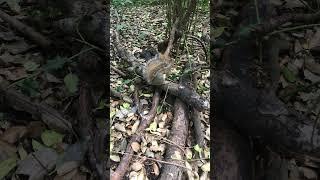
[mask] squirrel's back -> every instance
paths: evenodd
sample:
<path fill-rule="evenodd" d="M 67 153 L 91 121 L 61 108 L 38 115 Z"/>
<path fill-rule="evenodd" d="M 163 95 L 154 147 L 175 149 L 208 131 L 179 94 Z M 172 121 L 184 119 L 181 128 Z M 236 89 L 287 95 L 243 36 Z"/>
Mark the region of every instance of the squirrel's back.
<path fill-rule="evenodd" d="M 169 64 L 163 54 L 159 53 L 153 58 L 148 61 L 145 68 L 143 73 L 144 77 L 147 81 L 149 84 L 158 85 L 162 84 L 165 79 L 165 74 L 168 70 L 170 67 L 170 62 Z"/>

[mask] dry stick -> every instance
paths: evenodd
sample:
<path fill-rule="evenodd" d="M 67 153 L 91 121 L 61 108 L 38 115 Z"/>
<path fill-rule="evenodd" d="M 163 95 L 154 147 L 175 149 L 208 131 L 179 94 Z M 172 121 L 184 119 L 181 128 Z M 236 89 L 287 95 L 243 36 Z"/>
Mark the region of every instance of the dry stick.
<path fill-rule="evenodd" d="M 179 20 L 179 18 L 177 18 L 171 30 L 169 40 L 168 45 L 164 54 L 164 56 L 166 60 L 169 59 L 169 54 L 173 46 L 175 32 L 176 32 L 177 27 Z"/>
<path fill-rule="evenodd" d="M 183 152 L 184 152 L 185 155 L 185 149 L 183 149 L 187 147 L 181 146 L 175 142 L 166 138 L 162 137 L 158 135 L 154 134 L 155 135 L 157 136 L 155 138 L 166 143 L 170 145 L 173 145 L 177 147 Z"/>
<path fill-rule="evenodd" d="M 205 57 L 207 63 L 208 61 L 208 55 L 206 47 L 203 41 L 197 37 L 193 35 L 187 35 L 187 37 L 188 37 L 195 40 L 200 43 L 201 46 L 205 54 Z"/>
<path fill-rule="evenodd" d="M 104 50 L 86 41 L 80 40 L 82 39 L 72 38 L 75 40 L 79 42 L 87 45 L 93 48 L 102 52 L 106 52 Z"/>
<path fill-rule="evenodd" d="M 112 152 L 114 153 L 126 155 L 130 155 L 132 156 L 141 158 L 149 160 L 155 161 L 160 163 L 173 165 L 178 167 L 185 168 L 187 170 L 192 171 L 192 169 L 188 168 L 185 166 L 178 164 L 170 162 L 160 160 L 153 158 L 151 158 L 143 156 L 132 154 L 125 153 L 121 152 Z M 187 160 L 183 160 L 177 159 L 179 161 L 185 161 Z M 195 161 L 195 159 L 192 160 Z M 196 159 L 199 160 L 201 159 Z"/>
<path fill-rule="evenodd" d="M 320 24 L 308 24 L 299 26 L 285 28 L 275 31 L 274 31 L 270 33 L 266 35 L 269 36 L 270 36 L 278 33 L 290 31 L 301 29 L 303 29 L 311 27 L 320 26 Z"/>
<path fill-rule="evenodd" d="M 64 118 L 62 114 L 58 111 L 53 108 L 52 108 L 44 103 L 40 103 L 32 102 L 30 98 L 24 95 L 13 89 L 7 89 L 6 85 L 10 83 L 5 81 L 0 84 L 0 85 L 0 99 L 4 98 L 3 99 L 6 104 L 16 110 L 20 111 L 22 110 L 29 113 L 36 119 L 41 120 L 51 128 L 55 130 L 57 130 L 61 132 L 71 132 L 75 134 L 76 135 L 70 122 Z"/>
<path fill-rule="evenodd" d="M 141 114 L 141 107 L 139 95 L 139 90 L 140 88 L 138 84 L 136 83 L 134 87 L 134 101 L 137 107 L 137 111 L 140 116 Z"/>
<path fill-rule="evenodd" d="M 193 170 L 188 168 L 187 167 L 172 163 L 160 160 L 153 158 L 149 158 L 145 156 L 139 155 L 131 154 L 132 156 L 141 158 L 149 160 L 153 160 L 154 161 L 162 163 L 160 162 L 162 162 L 166 164 L 168 164 L 175 165 L 180 167 L 185 168 L 188 170 Z M 205 160 L 210 160 L 210 158 L 196 158 L 194 159 L 186 159 L 188 160 L 180 159 L 176 159 L 174 160 L 185 162 L 191 162 Z M 118 152 L 112 151 L 112 153 L 122 154 L 126 154 L 128 153 L 122 152 Z"/>
<path fill-rule="evenodd" d="M 51 42 L 50 40 L 46 38 L 42 35 L 30 27 L 22 23 L 15 18 L 10 16 L 1 10 L 0 11 L 0 18 L 7 22 L 8 23 L 28 38 L 33 41 L 40 46 L 44 48 L 48 48 L 50 46 Z"/>
<path fill-rule="evenodd" d="M 153 97 L 152 106 L 148 114 L 144 116 L 141 116 L 141 120 L 142 119 L 138 129 L 137 130 L 136 134 L 135 134 L 131 137 L 130 141 L 127 146 L 126 152 L 127 154 L 123 156 L 121 161 L 117 168 L 116 169 L 111 175 L 111 180 L 121 180 L 125 174 L 130 164 L 130 162 L 133 156 L 130 154 L 133 154 L 133 150 L 131 146 L 132 143 L 141 141 L 141 136 L 146 127 L 149 125 L 154 118 L 156 114 L 156 110 L 159 103 L 160 95 L 160 91 L 157 90 L 154 95 Z"/>
<path fill-rule="evenodd" d="M 120 75 L 120 76 L 125 77 L 126 77 L 126 74 L 122 72 L 122 71 L 111 65 L 110 64 L 111 69 Z"/>

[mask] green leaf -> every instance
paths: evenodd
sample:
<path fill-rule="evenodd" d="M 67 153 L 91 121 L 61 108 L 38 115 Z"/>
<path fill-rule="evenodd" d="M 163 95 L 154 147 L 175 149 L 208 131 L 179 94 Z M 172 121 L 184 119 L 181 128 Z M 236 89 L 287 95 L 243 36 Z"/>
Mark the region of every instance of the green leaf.
<path fill-rule="evenodd" d="M 22 145 L 19 145 L 18 150 L 19 155 L 21 160 L 25 159 L 27 156 L 28 155 L 26 151 Z"/>
<path fill-rule="evenodd" d="M 78 83 L 79 79 L 78 78 L 75 74 L 69 73 L 69 74 L 65 76 L 64 80 L 66 87 L 67 88 L 69 92 L 74 93 L 78 90 Z"/>
<path fill-rule="evenodd" d="M 47 71 L 51 71 L 58 70 L 62 68 L 63 68 L 64 64 L 69 61 L 68 60 L 68 59 L 64 57 L 56 56 L 54 59 L 48 60 L 46 64 L 44 65 L 44 69 Z"/>
<path fill-rule="evenodd" d="M 157 127 L 157 123 L 156 122 L 152 122 L 149 127 L 148 130 L 152 131 L 156 131 Z"/>
<path fill-rule="evenodd" d="M 160 114 L 162 111 L 162 106 L 158 106 L 157 109 L 157 114 Z"/>
<path fill-rule="evenodd" d="M 124 84 L 128 84 L 133 81 L 129 79 L 127 79 L 123 81 Z"/>
<path fill-rule="evenodd" d="M 225 29 L 225 27 L 218 27 L 214 29 L 213 30 L 213 35 L 212 33 L 213 38 L 216 38 L 222 35 Z"/>
<path fill-rule="evenodd" d="M 1 162 L 0 165 L 0 179 L 4 179 L 4 178 L 12 169 L 16 167 L 17 163 L 17 161 L 16 157 L 12 157 L 8 159 Z"/>
<path fill-rule="evenodd" d="M 141 94 L 145 97 L 152 97 L 152 94 Z"/>
<path fill-rule="evenodd" d="M 116 25 L 116 30 L 120 31 L 127 27 L 126 25 L 121 23 L 122 24 Z"/>
<path fill-rule="evenodd" d="M 210 163 L 208 162 L 206 163 L 205 164 L 201 166 L 202 171 L 206 172 L 210 172 Z"/>
<path fill-rule="evenodd" d="M 41 138 L 43 142 L 46 146 L 50 146 L 49 147 L 62 142 L 64 135 L 63 135 L 52 130 L 48 130 L 44 131 L 41 135 Z"/>
<path fill-rule="evenodd" d="M 34 151 L 36 151 L 40 150 L 44 148 L 46 148 L 46 147 L 37 141 L 33 139 L 32 140 L 32 146 Z"/>
<path fill-rule="evenodd" d="M 29 62 L 24 63 L 24 65 L 23 65 L 26 70 L 26 71 L 30 71 L 31 72 L 36 70 L 39 66 L 40 65 L 32 61 L 27 61 Z"/>
<path fill-rule="evenodd" d="M 28 95 L 29 96 L 34 97 L 38 95 L 39 93 L 39 85 L 37 81 L 33 79 L 26 79 L 24 80 L 19 83 L 18 84 L 20 88 L 23 93 Z"/>
<path fill-rule="evenodd" d="M 128 103 L 124 103 L 122 104 L 123 108 L 128 109 L 130 108 L 130 104 Z"/>
<path fill-rule="evenodd" d="M 110 112 L 110 118 L 114 118 L 113 117 L 116 113 L 116 111 L 114 110 Z"/>
<path fill-rule="evenodd" d="M 284 77 L 288 82 L 292 83 L 296 81 L 296 78 L 293 72 L 288 69 L 287 67 L 283 67 L 282 69 L 282 73 Z"/>
<path fill-rule="evenodd" d="M 103 101 L 99 101 L 98 108 L 97 106 L 96 110 L 100 110 L 105 109 L 106 105 L 107 104 Z"/>
<path fill-rule="evenodd" d="M 194 150 L 200 153 L 202 150 L 202 149 L 198 144 L 194 146 Z"/>

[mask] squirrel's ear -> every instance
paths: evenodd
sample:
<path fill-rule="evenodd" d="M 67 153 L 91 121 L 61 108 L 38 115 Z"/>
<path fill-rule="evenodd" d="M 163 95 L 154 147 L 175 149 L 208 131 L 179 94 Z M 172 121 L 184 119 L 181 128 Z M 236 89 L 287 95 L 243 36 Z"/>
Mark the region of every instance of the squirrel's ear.
<path fill-rule="evenodd" d="M 163 54 L 165 52 L 168 45 L 168 42 L 170 41 L 166 40 L 161 42 L 158 44 L 158 52 L 162 53 Z"/>

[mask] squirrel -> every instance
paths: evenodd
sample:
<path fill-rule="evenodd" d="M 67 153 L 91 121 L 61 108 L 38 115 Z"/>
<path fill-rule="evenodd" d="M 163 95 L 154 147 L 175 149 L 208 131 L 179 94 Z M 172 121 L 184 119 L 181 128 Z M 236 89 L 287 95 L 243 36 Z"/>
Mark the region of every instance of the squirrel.
<path fill-rule="evenodd" d="M 166 74 L 170 71 L 171 67 L 171 63 L 167 61 L 168 60 L 164 57 L 165 55 L 161 53 L 159 53 L 152 59 L 151 59 L 148 61 L 144 70 L 144 77 L 147 81 L 149 84 L 156 85 L 161 85 L 164 83 L 166 76 Z"/>
<path fill-rule="evenodd" d="M 145 78 L 149 84 L 154 85 L 160 85 L 164 84 L 166 76 L 169 72 L 170 72 L 172 63 L 169 55 L 170 51 L 171 50 L 173 45 L 177 22 L 178 22 L 177 19 L 170 33 L 170 39 L 168 43 L 168 45 L 165 51 L 161 51 L 153 58 L 148 61 L 143 71 L 144 80 Z"/>

